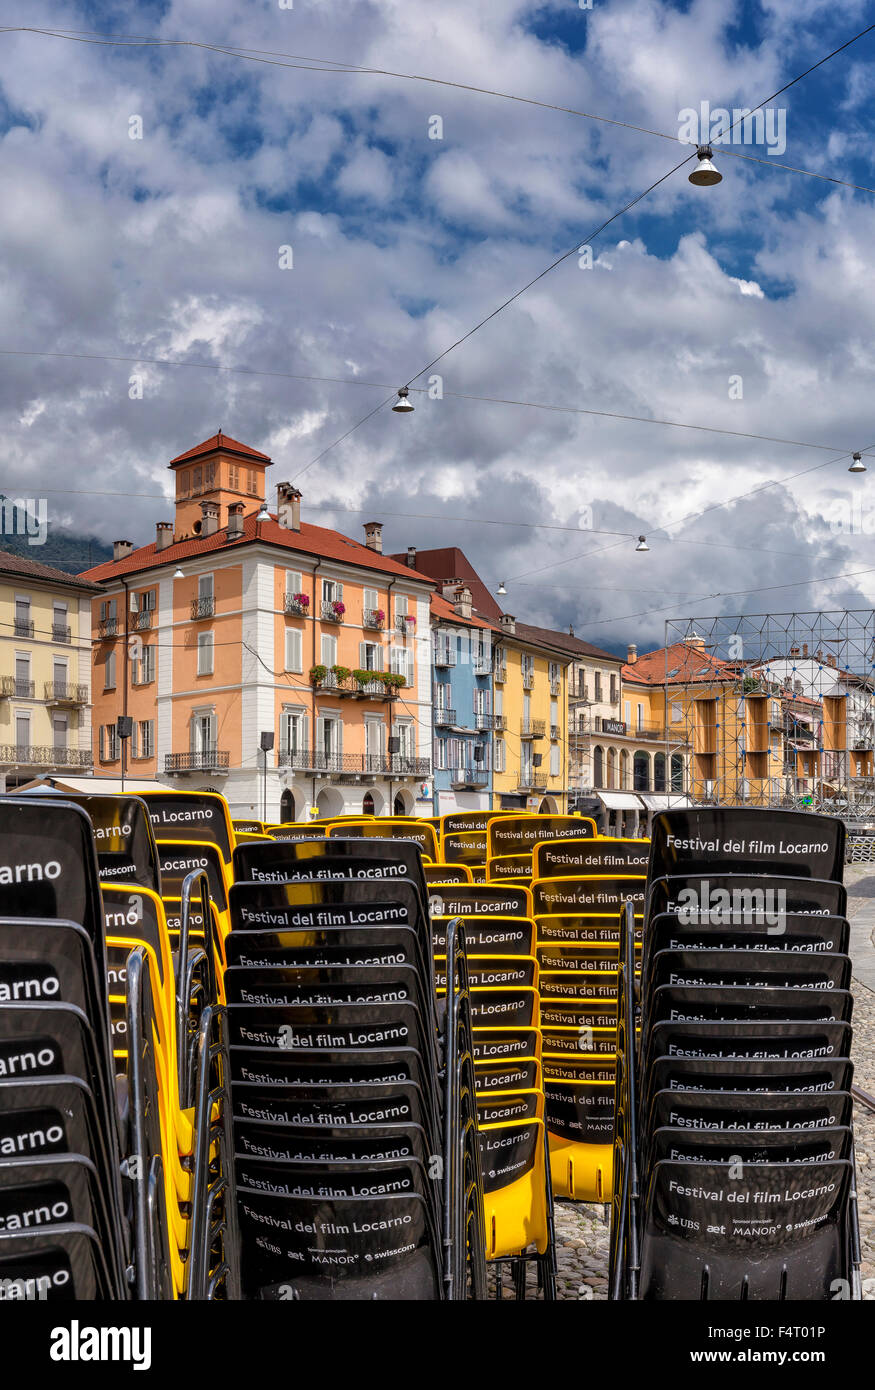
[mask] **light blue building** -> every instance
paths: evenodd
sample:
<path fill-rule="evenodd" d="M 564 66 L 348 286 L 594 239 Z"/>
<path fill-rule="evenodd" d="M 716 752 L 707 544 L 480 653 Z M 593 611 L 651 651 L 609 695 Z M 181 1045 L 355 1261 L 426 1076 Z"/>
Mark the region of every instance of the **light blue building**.
<path fill-rule="evenodd" d="M 472 616 L 472 593 L 463 583 L 443 597 L 436 594 L 431 599 L 434 756 L 434 814 L 441 815 L 460 810 L 486 810 L 492 808 L 493 710 L 492 626 L 483 619 Z"/>

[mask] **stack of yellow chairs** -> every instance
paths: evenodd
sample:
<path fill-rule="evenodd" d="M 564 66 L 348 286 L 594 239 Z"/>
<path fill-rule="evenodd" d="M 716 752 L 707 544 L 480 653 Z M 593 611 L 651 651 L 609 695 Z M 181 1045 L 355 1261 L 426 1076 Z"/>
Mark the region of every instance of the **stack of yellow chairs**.
<path fill-rule="evenodd" d="M 517 1296 L 524 1296 L 526 1260 L 535 1259 L 539 1284 L 546 1299 L 555 1298 L 555 1252 L 546 1147 L 539 1019 L 538 968 L 534 955 L 535 932 L 529 890 L 484 884 L 444 882 L 429 887 L 438 995 L 445 989 L 447 928 L 450 922 L 461 916 L 464 926 L 471 1001 L 487 1261 L 511 1264 Z M 499 1268 L 495 1291 L 500 1297 L 501 1281 Z"/>
<path fill-rule="evenodd" d="M 612 1148 L 617 1037 L 619 916 L 623 903 L 632 898 L 639 930 L 643 915 L 649 841 L 619 839 L 590 835 L 539 842 L 534 853 L 532 888 L 541 984 L 541 1024 L 544 1040 L 544 1078 L 552 1180 L 555 1194 L 576 1200 L 609 1204 L 612 1197 Z"/>

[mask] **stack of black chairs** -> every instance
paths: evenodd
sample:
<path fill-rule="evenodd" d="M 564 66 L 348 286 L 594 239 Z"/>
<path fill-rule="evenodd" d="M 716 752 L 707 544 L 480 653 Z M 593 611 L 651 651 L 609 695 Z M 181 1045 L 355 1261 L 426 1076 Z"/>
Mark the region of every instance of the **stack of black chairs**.
<path fill-rule="evenodd" d="M 233 1271 L 243 1299 L 282 1300 L 462 1299 L 485 1296 L 482 1205 L 470 1011 L 463 931 L 453 928 L 447 947 L 449 986 L 445 1002 L 436 1000 L 428 900 L 419 847 L 411 842 L 354 838 L 243 843 L 235 849 L 224 984 L 233 1158 L 227 1180 L 234 1195 L 234 1218 L 209 1260 Z M 227 1296 L 227 1284 L 209 1268 L 207 1297 Z"/>
<path fill-rule="evenodd" d="M 610 1292 L 613 1299 L 814 1301 L 860 1296 L 860 1251 L 853 1148 L 849 928 L 842 877 L 845 827 L 835 819 L 803 813 L 727 807 L 665 812 L 654 820 L 640 979 L 636 974 L 632 904 L 621 918 L 620 986 Z"/>
<path fill-rule="evenodd" d="M 5 797 L 0 800 L 2 915 L 0 922 L 0 1286 L 4 1300 L 165 1298 L 170 1296 L 159 1111 L 153 1053 L 154 1005 L 140 959 L 132 958 L 128 968 L 126 1024 L 130 1066 L 118 1084 L 113 1061 L 107 990 L 103 916 L 92 824 L 83 810 L 70 802 Z"/>

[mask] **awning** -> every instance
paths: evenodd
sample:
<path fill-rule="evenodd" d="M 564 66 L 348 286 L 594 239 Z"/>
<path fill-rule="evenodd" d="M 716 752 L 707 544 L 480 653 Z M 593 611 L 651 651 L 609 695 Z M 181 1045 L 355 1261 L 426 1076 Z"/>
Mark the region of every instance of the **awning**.
<path fill-rule="evenodd" d="M 630 793 L 613 791 L 599 791 L 595 794 L 606 810 L 641 811 L 641 803 L 638 797 Z"/>
<path fill-rule="evenodd" d="M 686 809 L 693 806 L 693 802 L 686 795 L 678 793 L 664 793 L 658 794 L 641 792 L 637 795 L 645 809 L 655 813 L 675 809 Z"/>
<path fill-rule="evenodd" d="M 120 777 L 104 777 L 94 776 L 80 777 L 48 774 L 37 778 L 13 790 L 10 794 L 18 795 L 23 792 L 38 792 L 55 791 L 91 795 L 108 794 L 117 795 L 122 792 L 122 783 Z M 168 785 L 159 781 L 126 776 L 124 780 L 124 792 L 133 795 L 147 791 L 168 790 Z"/>

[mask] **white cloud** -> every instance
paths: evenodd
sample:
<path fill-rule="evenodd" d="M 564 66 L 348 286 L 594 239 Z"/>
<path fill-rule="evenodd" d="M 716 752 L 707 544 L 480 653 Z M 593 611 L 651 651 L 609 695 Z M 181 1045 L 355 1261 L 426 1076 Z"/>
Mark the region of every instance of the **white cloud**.
<path fill-rule="evenodd" d="M 277 478 L 303 472 L 304 514 L 354 533 L 365 519 L 338 508 L 358 504 L 386 517 L 386 546 L 462 544 L 488 580 L 512 583 L 517 616 L 567 625 L 597 641 L 659 640 L 665 613 L 626 617 L 713 593 L 703 607 L 820 604 L 875 596 L 870 579 L 728 598 L 732 592 L 865 567 L 866 538 L 830 532 L 825 507 L 858 483 L 842 462 L 669 530 L 665 523 L 832 458 L 833 454 L 739 436 L 777 435 L 849 449 L 870 443 L 875 219 L 869 199 L 726 158 L 719 188 L 696 190 L 681 170 L 627 216 L 592 242 L 596 273 L 578 267 L 576 250 L 597 226 L 681 157 L 671 142 L 469 92 L 372 75 L 349 76 L 258 65 L 186 49 L 133 53 L 24 37 L 6 40 L 5 99 L 34 122 L 1 135 L 5 194 L 0 204 L 0 345 L 60 352 L 174 357 L 264 370 L 266 377 L 153 367 L 146 372 L 143 401 L 128 399 L 130 364 L 4 357 L 0 393 L 7 484 L 35 492 L 57 481 L 59 461 L 78 487 L 164 493 L 167 460 L 221 425 L 274 457 Z M 448 77 L 610 115 L 673 134 L 681 106 L 753 101 L 828 49 L 835 9 L 803 0 L 808 33 L 792 20 L 799 4 L 772 0 L 763 41 L 749 51 L 725 42 L 733 11 L 696 0 L 685 11 L 657 0 L 614 0 L 577 16 L 589 38 L 582 58 L 527 32 L 531 6 L 412 6 L 381 0 L 344 12 L 329 2 L 283 11 L 216 0 L 209 8 L 211 39 Z M 566 250 L 576 253 L 432 370 L 444 377 L 444 400 L 417 394 L 412 417 L 377 416 L 310 469 L 310 461 L 399 385 Z M 787 160 L 830 172 L 852 157 L 871 170 L 872 149 L 860 130 L 842 130 Z M 70 496 L 63 507 L 72 525 L 112 538 L 132 499 Z M 169 38 L 203 33 L 203 0 L 172 0 L 159 24 Z M 651 553 L 637 557 L 632 542 L 575 529 L 584 505 L 598 530 L 648 534 Z M 863 58 L 846 68 L 842 90 L 856 113 L 866 104 Z M 607 418 L 610 412 L 736 430 L 734 437 Z M 588 416 L 463 399 L 483 395 L 605 412 Z M 159 499 L 135 503 L 145 540 L 169 509 Z M 283 379 L 282 372 L 377 383 L 353 387 Z M 470 517 L 468 523 L 389 518 L 391 511 Z M 143 111 L 144 140 L 127 139 L 129 112 Z M 427 140 L 428 116 L 443 116 L 445 141 Z M 279 270 L 278 247 L 293 244 L 294 270 Z M 512 526 L 515 521 L 571 526 L 569 532 Z M 37 0 L 32 23 L 58 17 Z M 744 397 L 731 399 L 728 379 L 741 376 Z M 86 28 L 73 4 L 66 22 Z"/>

